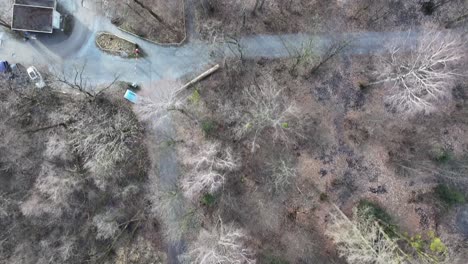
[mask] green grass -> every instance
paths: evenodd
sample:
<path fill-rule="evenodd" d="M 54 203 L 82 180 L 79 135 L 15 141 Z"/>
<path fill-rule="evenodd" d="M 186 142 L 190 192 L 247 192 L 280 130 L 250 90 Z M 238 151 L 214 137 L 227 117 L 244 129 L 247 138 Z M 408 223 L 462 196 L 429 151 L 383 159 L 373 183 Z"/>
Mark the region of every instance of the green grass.
<path fill-rule="evenodd" d="M 463 193 L 459 192 L 459 191 L 449 187 L 449 186 L 443 184 L 439 184 L 434 190 L 435 193 L 440 200 L 446 204 L 446 205 L 451 206 L 458 204 L 462 204 L 466 202 L 466 200 Z"/>
<path fill-rule="evenodd" d="M 205 120 L 201 122 L 202 130 L 204 131 L 205 135 L 212 135 L 215 131 L 216 133 L 217 127 L 217 123 L 215 121 L 211 120 Z"/>
<path fill-rule="evenodd" d="M 201 197 L 201 203 L 206 206 L 210 207 L 214 205 L 216 201 L 216 197 L 211 194 L 207 193 L 205 194 Z"/>

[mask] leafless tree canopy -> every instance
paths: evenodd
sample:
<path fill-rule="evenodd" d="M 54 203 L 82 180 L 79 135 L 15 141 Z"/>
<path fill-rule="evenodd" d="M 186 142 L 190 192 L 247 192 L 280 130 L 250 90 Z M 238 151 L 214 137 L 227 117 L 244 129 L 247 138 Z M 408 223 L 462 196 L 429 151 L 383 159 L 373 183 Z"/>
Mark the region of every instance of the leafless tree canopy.
<path fill-rule="evenodd" d="M 401 264 L 403 258 L 396 242 L 391 239 L 375 221 L 374 219 L 367 219 L 359 215 L 355 209 L 353 219 L 349 219 L 336 205 L 334 209 L 330 214 L 331 221 L 327 228 L 326 233 L 335 243 L 341 256 L 345 257 L 349 264 L 355 264 L 371 263 L 380 264 Z"/>
<path fill-rule="evenodd" d="M 92 172 L 96 177 L 96 184 L 103 187 L 101 177 L 116 176 L 112 169 L 118 162 L 125 162 L 131 154 L 132 145 L 136 142 L 141 135 L 141 131 L 138 123 L 136 123 L 132 113 L 115 108 L 110 111 L 115 111 L 115 115 L 109 116 L 107 112 L 110 110 L 95 104 L 91 104 L 87 106 L 94 111 L 88 111 L 88 116 L 79 120 L 72 125 L 69 141 L 76 153 L 83 157 L 84 167 Z"/>
<path fill-rule="evenodd" d="M 270 180 L 273 187 L 275 191 L 284 191 L 292 182 L 297 175 L 297 172 L 293 165 L 287 160 L 281 159 L 277 161 L 270 164 L 269 165 L 271 172 Z"/>
<path fill-rule="evenodd" d="M 298 115 L 298 111 L 293 102 L 287 99 L 283 91 L 273 79 L 272 77 L 268 77 L 265 82 L 259 85 L 253 85 L 244 89 L 243 94 L 244 99 L 247 106 L 243 106 L 239 111 L 246 112 L 240 120 L 241 125 L 237 127 L 235 133 L 239 138 L 248 137 L 252 139 L 251 150 L 253 153 L 257 147 L 257 139 L 259 134 L 270 128 L 272 132 L 272 136 L 274 140 L 281 140 L 285 142 L 289 142 L 293 133 L 297 130 L 292 123 Z"/>
<path fill-rule="evenodd" d="M 171 111 L 184 111 L 184 107 L 186 103 L 186 98 L 182 94 L 178 92 L 178 88 L 182 85 L 179 82 L 166 80 L 162 80 L 155 83 L 154 87 L 144 90 L 140 92 L 139 100 L 135 108 L 137 115 L 144 121 L 154 121 L 167 115 Z"/>
<path fill-rule="evenodd" d="M 231 149 L 229 148 L 222 149 L 221 145 L 216 142 L 208 142 L 199 147 L 199 151 L 191 156 L 191 154 L 187 154 L 183 161 L 189 168 L 190 172 L 182 181 L 182 187 L 186 196 L 190 198 L 199 197 L 203 192 L 214 193 L 221 188 L 225 181 L 225 174 L 236 169 L 239 166 L 238 161 L 233 154 Z"/>
<path fill-rule="evenodd" d="M 200 232 L 198 237 L 194 244 L 190 247 L 188 252 L 180 257 L 184 263 L 213 264 L 253 264 L 257 262 L 253 257 L 253 252 L 246 244 L 248 237 L 243 229 L 236 228 L 232 225 L 223 225 L 221 219 L 213 229 L 209 230 L 204 229 Z"/>
<path fill-rule="evenodd" d="M 464 44 L 458 36 L 453 35 L 440 32 L 426 32 L 417 41 L 416 49 L 406 50 L 412 43 L 398 43 L 390 49 L 390 55 L 382 59 L 377 71 L 380 74 L 378 83 L 386 83 L 389 90 L 389 94 L 385 100 L 390 106 L 398 112 L 410 114 L 423 111 L 428 112 L 434 110 L 436 102 L 443 98 L 449 96 L 452 88 L 453 81 L 457 76 L 457 72 L 453 69 L 453 65 L 464 56 L 463 50 Z M 408 37 L 406 41 L 411 42 L 412 38 Z"/>
<path fill-rule="evenodd" d="M 118 74 L 115 75 L 113 81 L 103 87 L 99 87 L 95 85 L 93 85 L 86 73 L 87 66 L 87 62 L 83 62 L 85 63 L 73 65 L 72 69 L 68 71 L 64 69 L 60 70 L 56 69 L 53 74 L 54 78 L 52 79 L 57 83 L 62 84 L 71 89 L 79 92 L 89 97 L 94 98 L 98 96 L 104 92 L 109 89 L 116 83 L 119 78 Z"/>

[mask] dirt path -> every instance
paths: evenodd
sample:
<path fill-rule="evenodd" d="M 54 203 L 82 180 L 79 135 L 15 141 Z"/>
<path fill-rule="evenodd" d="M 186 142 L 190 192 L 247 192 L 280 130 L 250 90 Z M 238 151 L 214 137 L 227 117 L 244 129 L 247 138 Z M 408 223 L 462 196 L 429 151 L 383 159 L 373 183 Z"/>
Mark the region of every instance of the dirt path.
<path fill-rule="evenodd" d="M 162 144 L 166 146 L 157 148 L 160 150 L 159 159 L 155 161 L 158 166 L 159 187 L 161 191 L 165 191 L 170 190 L 177 185 L 179 174 L 179 167 L 177 155 L 175 147 L 173 144 Z M 179 264 L 178 257 L 183 251 L 184 240 L 170 243 L 167 250 L 168 262 L 170 264 Z M 163 118 L 160 122 L 158 126 L 154 126 L 156 136 L 157 135 L 174 135 L 175 133 L 171 118 L 168 115 L 167 118 Z M 173 210 L 171 217 L 178 219 L 182 219 L 187 212 L 180 210 Z"/>
<path fill-rule="evenodd" d="M 199 39 L 199 35 L 197 31 L 196 32 L 196 27 L 195 18 L 196 20 L 195 11 L 196 7 L 195 0 L 185 0 L 185 11 L 186 27 L 187 41 L 193 41 Z"/>

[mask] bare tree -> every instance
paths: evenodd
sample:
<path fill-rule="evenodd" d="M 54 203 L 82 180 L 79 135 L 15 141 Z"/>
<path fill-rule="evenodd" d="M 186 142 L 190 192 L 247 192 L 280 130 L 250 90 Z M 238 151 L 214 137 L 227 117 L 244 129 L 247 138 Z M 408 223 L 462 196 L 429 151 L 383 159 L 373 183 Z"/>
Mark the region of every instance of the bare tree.
<path fill-rule="evenodd" d="M 253 258 L 254 252 L 246 244 L 248 237 L 243 230 L 230 225 L 225 226 L 220 219 L 215 227 L 210 230 L 203 229 L 199 234 L 197 239 L 189 249 L 189 251 L 180 257 L 183 263 L 212 264 L 253 264 L 257 261 Z"/>
<path fill-rule="evenodd" d="M 21 211 L 26 216 L 34 216 L 39 217 L 45 215 L 56 218 L 60 217 L 63 213 L 72 211 L 75 209 L 71 201 L 72 194 L 82 188 L 83 180 L 70 172 L 64 171 L 56 167 L 49 164 L 46 164 L 42 166 L 34 186 L 36 191 L 21 205 Z"/>
<path fill-rule="evenodd" d="M 219 143 L 208 142 L 201 146 L 199 152 L 194 155 L 188 154 L 184 163 L 190 167 L 191 169 L 190 173 L 182 180 L 182 188 L 186 196 L 192 198 L 196 197 L 205 192 L 214 193 L 224 184 L 225 178 L 225 173 L 234 170 L 238 167 L 238 161 L 234 156 L 230 148 L 226 148 L 222 149 Z"/>
<path fill-rule="evenodd" d="M 129 110 L 117 109 L 106 109 L 96 104 L 89 104 L 89 111 L 80 119 L 71 126 L 70 125 L 69 143 L 73 148 L 74 152 L 82 158 L 84 164 L 84 168 L 90 170 L 97 186 L 104 188 L 106 182 L 108 177 L 117 177 L 112 169 L 117 163 L 125 161 L 132 152 L 132 144 L 135 144 L 141 136 L 141 132 L 140 127 L 136 119 Z"/>
<path fill-rule="evenodd" d="M 349 18 L 360 26 L 364 26 L 378 23 L 379 21 L 384 20 L 390 15 L 392 14 L 391 10 L 387 4 L 393 0 L 380 1 L 364 0 L 356 0 L 354 1 L 346 1 L 346 7 L 349 12 Z"/>
<path fill-rule="evenodd" d="M 0 26 L 1 26 L 7 29 L 10 29 L 10 25 L 4 20 L 1 18 L 0 19 Z"/>
<path fill-rule="evenodd" d="M 353 219 L 349 219 L 335 204 L 330 216 L 330 222 L 326 230 L 326 235 L 332 239 L 337 246 L 339 254 L 347 260 L 351 264 L 363 264 L 367 263 L 371 264 L 399 264 L 404 262 L 405 255 L 398 246 L 396 242 L 387 235 L 376 221 L 359 215 L 356 209 L 354 210 Z"/>
<path fill-rule="evenodd" d="M 0 0 L 0 6 L 2 7 L 0 11 L 0 26 L 3 27 L 9 31 L 10 29 L 11 31 L 11 26 L 10 22 L 12 19 L 12 11 L 13 5 L 12 0 Z"/>
<path fill-rule="evenodd" d="M 152 120 L 162 117 L 166 115 L 171 111 L 176 111 L 185 112 L 184 107 L 186 102 L 186 98 L 180 94 L 178 90 L 180 83 L 164 80 L 157 83 L 158 88 L 151 91 L 143 91 L 140 94 L 138 103 L 136 105 L 136 112 L 141 119 L 145 121 Z M 152 93 L 146 96 L 144 96 L 149 93 Z"/>
<path fill-rule="evenodd" d="M 290 122 L 297 118 L 298 111 L 294 104 L 287 99 L 283 94 L 283 89 L 279 88 L 273 78 L 269 77 L 263 84 L 250 86 L 249 88 L 244 89 L 243 93 L 247 106 L 241 106 L 245 109 L 240 110 L 245 113 L 241 121 L 241 125 L 237 127 L 235 132 L 238 137 L 243 137 L 248 135 L 252 135 L 251 151 L 254 152 L 257 147 L 257 139 L 260 133 L 268 128 L 273 130 L 273 139 L 276 140 L 280 139 L 286 142 L 289 141 L 291 132 L 297 132 Z"/>
<path fill-rule="evenodd" d="M 60 83 L 64 84 L 73 90 L 78 91 L 83 94 L 91 98 L 95 98 L 110 88 L 116 83 L 119 77 L 116 73 L 113 80 L 107 85 L 99 88 L 91 82 L 85 73 L 87 64 L 86 62 L 80 65 L 74 65 L 72 70 L 70 72 L 66 72 L 64 69 L 61 71 L 56 70 L 55 72 L 54 81 Z"/>
<path fill-rule="evenodd" d="M 296 170 L 289 161 L 283 159 L 279 159 L 281 160 L 271 163 L 269 166 L 271 169 L 271 177 L 270 175 L 271 182 L 275 191 L 282 191 L 291 184 L 291 182 L 297 176 L 297 172 Z"/>
<path fill-rule="evenodd" d="M 377 70 L 380 80 L 371 84 L 384 83 L 388 85 L 389 93 L 385 100 L 395 111 L 410 114 L 423 111 L 427 112 L 435 109 L 435 102 L 449 95 L 451 90 L 451 84 L 458 73 L 450 66 L 463 57 L 463 43 L 459 37 L 452 35 L 439 32 L 427 32 L 419 40 L 414 50 L 407 52 L 404 51 L 404 46 L 408 46 L 408 43 L 399 43 L 390 49 L 390 54 L 387 58 L 382 58 Z M 406 40 L 410 41 L 410 37 Z"/>
<path fill-rule="evenodd" d="M 454 13 L 454 14 L 450 16 L 450 20 L 446 22 L 445 26 L 446 28 L 450 28 L 461 27 L 467 23 L 465 23 L 468 19 L 468 5 L 466 1 L 467 0 L 461 0 L 459 1 L 452 1 L 453 8 L 455 12 Z M 465 27 L 465 33 L 466 31 L 466 25 Z"/>
<path fill-rule="evenodd" d="M 119 230 L 119 224 L 117 223 L 117 219 L 116 212 L 114 211 L 106 211 L 103 213 L 101 213 L 94 216 L 92 220 L 93 224 L 96 228 L 97 229 L 96 238 L 102 240 L 110 239 L 115 237 Z"/>

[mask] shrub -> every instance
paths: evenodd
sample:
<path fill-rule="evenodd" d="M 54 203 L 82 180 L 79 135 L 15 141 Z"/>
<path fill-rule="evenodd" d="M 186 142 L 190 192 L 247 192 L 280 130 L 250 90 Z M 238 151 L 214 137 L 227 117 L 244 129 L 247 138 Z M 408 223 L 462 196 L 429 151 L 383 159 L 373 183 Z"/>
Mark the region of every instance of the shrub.
<path fill-rule="evenodd" d="M 442 164 L 446 163 L 451 160 L 451 154 L 449 151 L 442 149 L 437 149 L 439 150 L 434 151 L 433 156 L 434 160 L 439 163 L 443 163 Z"/>
<path fill-rule="evenodd" d="M 262 263 L 271 264 L 289 264 L 289 262 L 285 260 L 280 257 L 274 255 L 268 254 L 266 255 L 265 255 Z"/>
<path fill-rule="evenodd" d="M 206 206 L 210 207 L 214 205 L 216 201 L 216 197 L 213 195 L 209 193 L 205 193 L 201 198 L 201 203 Z"/>
<path fill-rule="evenodd" d="M 358 87 L 360 91 L 365 92 L 369 91 L 370 86 L 367 82 L 361 81 L 358 82 Z"/>
<path fill-rule="evenodd" d="M 325 193 L 321 193 L 319 199 L 320 197 L 320 201 L 325 202 L 323 201 L 328 201 L 328 195 Z"/>
<path fill-rule="evenodd" d="M 217 123 L 215 121 L 211 120 L 205 120 L 201 122 L 202 129 L 204 132 L 206 136 L 211 135 L 216 131 L 217 127 Z"/>
<path fill-rule="evenodd" d="M 446 254 L 448 250 L 446 246 L 442 241 L 436 234 L 435 232 L 431 230 L 426 234 L 418 234 L 411 236 L 405 235 L 406 241 L 409 245 L 415 252 L 417 254 L 421 256 L 426 256 L 428 260 L 432 261 L 429 263 L 439 263 L 446 258 Z"/>
<path fill-rule="evenodd" d="M 200 101 L 201 97 L 199 91 L 196 89 L 195 89 L 188 99 L 190 103 L 194 104 L 198 104 Z"/>
<path fill-rule="evenodd" d="M 443 202 L 449 206 L 452 206 L 458 204 L 465 203 L 466 201 L 463 193 L 449 187 L 449 186 L 443 184 L 439 184 L 434 190 L 438 198 Z"/>
<path fill-rule="evenodd" d="M 374 203 L 367 200 L 361 200 L 358 205 L 358 211 L 360 212 L 364 212 L 365 210 L 367 218 L 372 219 L 376 219 L 382 221 L 386 223 L 390 223 L 392 220 L 389 214 L 382 208 L 378 205 Z"/>
<path fill-rule="evenodd" d="M 365 200 L 361 200 L 357 206 L 358 214 L 363 218 L 370 220 L 376 220 L 380 222 L 383 228 L 384 232 L 393 237 L 397 234 L 394 233 L 397 231 L 397 226 L 393 224 L 391 216 L 382 208 L 378 205 L 372 202 Z"/>

